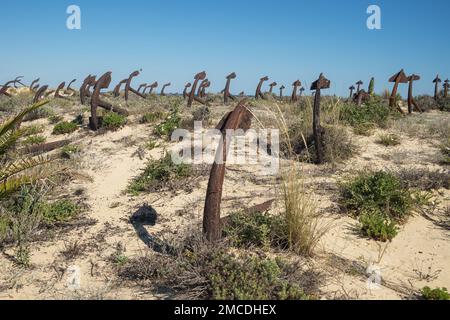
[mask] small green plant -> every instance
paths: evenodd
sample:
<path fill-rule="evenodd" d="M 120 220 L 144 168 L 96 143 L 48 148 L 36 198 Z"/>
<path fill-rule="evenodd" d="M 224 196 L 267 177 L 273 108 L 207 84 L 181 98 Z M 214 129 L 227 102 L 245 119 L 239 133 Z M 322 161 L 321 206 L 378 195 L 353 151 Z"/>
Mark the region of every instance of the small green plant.
<path fill-rule="evenodd" d="M 82 150 L 81 149 L 79 146 L 73 145 L 65 145 L 61 150 L 61 157 L 62 157 L 66 159 L 71 159 Z"/>
<path fill-rule="evenodd" d="M 177 180 L 188 177 L 192 174 L 192 166 L 185 164 L 175 164 L 172 160 L 171 155 L 168 154 L 159 160 L 150 160 L 143 172 L 130 183 L 128 187 L 128 191 L 133 194 L 138 194 L 145 191 L 155 191 L 161 189 L 167 184 L 172 183 Z"/>
<path fill-rule="evenodd" d="M 63 121 L 64 120 L 63 116 L 61 116 L 56 114 L 54 115 L 49 116 L 49 118 L 48 118 L 50 123 L 52 124 L 56 124 Z"/>
<path fill-rule="evenodd" d="M 144 114 L 140 122 L 143 124 L 152 123 L 153 123 L 162 119 L 165 119 L 163 118 L 167 115 L 163 112 L 158 111 L 154 112 L 151 112 Z"/>
<path fill-rule="evenodd" d="M 72 122 L 61 122 L 54 126 L 53 133 L 54 135 L 58 135 L 69 134 L 75 132 L 78 128 L 77 124 L 76 124 Z"/>
<path fill-rule="evenodd" d="M 182 120 L 180 115 L 178 109 L 175 109 L 165 120 L 158 125 L 156 126 L 154 130 L 155 134 L 161 137 L 165 137 L 166 139 L 170 138 L 170 136 L 173 132 L 175 130 L 180 126 Z"/>
<path fill-rule="evenodd" d="M 378 142 L 377 143 L 387 147 L 393 146 L 397 146 L 401 144 L 400 138 L 398 135 L 392 134 L 382 134 L 382 136 L 381 134 L 376 142 Z"/>
<path fill-rule="evenodd" d="M 422 298 L 425 300 L 436 300 L 441 301 L 445 300 L 446 301 L 450 300 L 450 295 L 448 292 L 447 288 L 440 288 L 432 289 L 429 287 L 424 287 L 421 291 Z"/>
<path fill-rule="evenodd" d="M 378 212 L 365 212 L 360 216 L 359 221 L 361 225 L 361 230 L 362 234 L 366 236 L 375 240 L 384 242 L 392 240 L 398 233 L 398 229 L 396 223 L 385 217 L 383 213 Z"/>
<path fill-rule="evenodd" d="M 45 130 L 45 126 L 43 125 L 29 125 L 31 126 L 22 127 L 20 130 L 23 136 L 37 135 L 43 133 Z"/>
<path fill-rule="evenodd" d="M 105 128 L 109 130 L 117 130 L 124 126 L 125 125 L 127 121 L 126 117 L 117 113 L 112 112 L 108 112 L 103 116 L 102 127 Z"/>
<path fill-rule="evenodd" d="M 31 135 L 33 136 L 29 136 L 23 141 L 23 145 L 27 146 L 36 145 L 42 144 L 46 142 L 47 138 L 45 136 L 39 135 Z"/>
<path fill-rule="evenodd" d="M 281 216 L 273 216 L 267 213 L 260 213 L 233 212 L 229 216 L 223 231 L 225 237 L 229 238 L 236 247 L 245 247 L 254 246 L 266 248 L 273 246 L 286 246 L 287 242 L 287 227 L 285 222 Z"/>
<path fill-rule="evenodd" d="M 80 210 L 79 206 L 70 200 L 60 200 L 50 204 L 47 204 L 43 215 L 44 221 L 45 222 L 50 225 L 57 223 L 67 222 L 74 218 L 78 214 Z"/>
<path fill-rule="evenodd" d="M 152 140 L 151 140 L 147 142 L 145 146 L 147 150 L 152 150 L 158 147 L 159 145 L 156 141 Z"/>

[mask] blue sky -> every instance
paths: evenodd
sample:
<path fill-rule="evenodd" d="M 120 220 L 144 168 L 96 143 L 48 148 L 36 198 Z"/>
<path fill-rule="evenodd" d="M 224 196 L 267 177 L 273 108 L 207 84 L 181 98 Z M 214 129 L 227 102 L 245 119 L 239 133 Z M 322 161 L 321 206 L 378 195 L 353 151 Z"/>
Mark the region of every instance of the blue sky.
<path fill-rule="evenodd" d="M 367 85 L 371 76 L 376 77 L 376 89 L 380 92 L 391 86 L 386 79 L 403 67 L 408 74 L 415 73 L 422 76 L 415 89 L 416 94 L 433 93 L 432 80 L 438 71 L 442 78 L 450 77 L 450 44 L 449 40 L 450 0 L 341 0 L 282 0 L 278 1 L 254 0 L 199 0 L 190 2 L 183 0 L 133 0 L 123 1 L 89 0 L 51 0 L 30 1 L 3 1 L 0 13 L 0 28 L 3 32 L 0 53 L 0 84 L 18 75 L 24 75 L 26 84 L 39 76 L 43 82 L 53 85 L 76 78 L 80 80 L 90 73 L 99 75 L 107 71 L 113 71 L 113 85 L 135 69 L 144 69 L 135 84 L 157 80 L 160 84 L 171 81 L 173 85 L 168 91 L 179 92 L 197 71 L 206 70 L 214 92 L 224 88 L 226 74 L 235 71 L 239 77 L 232 84 L 232 92 L 253 93 L 260 77 L 267 75 L 273 80 L 288 87 L 298 78 L 307 86 L 322 72 L 333 82 L 329 94 L 347 95 L 349 86 L 361 78 Z M 68 30 L 66 26 L 66 8 L 73 3 L 81 7 L 82 30 Z M 366 28 L 367 7 L 372 4 L 380 5 L 382 12 L 382 30 L 370 30 Z"/>

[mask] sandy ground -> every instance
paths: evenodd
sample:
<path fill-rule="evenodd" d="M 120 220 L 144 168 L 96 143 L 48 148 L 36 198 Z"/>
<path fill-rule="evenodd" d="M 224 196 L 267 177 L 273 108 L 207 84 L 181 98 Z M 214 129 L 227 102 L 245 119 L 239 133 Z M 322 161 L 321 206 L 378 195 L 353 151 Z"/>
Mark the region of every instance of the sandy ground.
<path fill-rule="evenodd" d="M 156 299 L 163 298 L 141 288 L 122 284 L 117 281 L 110 257 L 118 246 L 125 248 L 125 256 L 132 257 L 145 254 L 149 249 L 130 222 L 130 217 L 136 212 L 150 206 L 158 213 L 158 220 L 155 226 L 144 226 L 149 234 L 177 234 L 191 227 L 196 227 L 201 220 L 208 175 L 200 175 L 192 183 L 195 187 L 190 190 L 144 194 L 136 197 L 123 193 L 129 182 L 145 165 L 148 157 L 159 158 L 163 151 L 162 147 L 146 152 L 143 158 L 139 157 L 138 150 L 149 138 L 152 129 L 147 125 L 131 124 L 118 131 L 99 135 L 83 132 L 75 134 L 83 137 L 83 151 L 79 161 L 80 171 L 91 178 L 77 180 L 63 188 L 69 194 L 81 190 L 89 206 L 86 215 L 95 220 L 95 224 L 77 228 L 48 241 L 35 243 L 32 247 L 32 270 L 18 269 L 8 257 L 14 253 L 10 248 L 0 258 L 0 299 Z M 353 137 L 359 148 L 359 154 L 336 168 L 325 166 L 304 165 L 303 170 L 312 195 L 316 200 L 323 216 L 324 223 L 331 223 L 332 227 L 323 240 L 313 262 L 316 267 L 324 272 L 324 284 L 321 288 L 323 299 L 403 299 L 426 285 L 433 287 L 450 287 L 450 234 L 419 214 L 412 217 L 392 243 L 382 244 L 359 237 L 353 229 L 357 222 L 337 211 L 337 180 L 346 173 L 356 170 L 393 169 L 410 166 L 405 158 L 412 159 L 417 167 L 445 170 L 435 160 L 439 151 L 435 142 L 413 139 L 402 134 L 402 144 L 397 147 L 387 148 L 375 143 L 378 133 L 370 137 Z M 261 175 L 261 168 L 233 166 L 227 170 L 224 193 L 223 215 L 237 208 L 247 207 L 277 198 L 279 190 L 275 178 Z M 76 242 L 85 248 L 83 254 L 72 261 L 66 259 L 60 254 L 68 245 Z M 70 269 L 75 266 L 80 270 L 81 287 L 75 290 L 69 285 Z M 435 194 L 443 207 L 450 205 L 450 194 L 448 190 L 441 190 Z M 381 286 L 369 286 L 367 270 L 381 275 Z M 435 115 L 424 114 L 423 118 Z"/>

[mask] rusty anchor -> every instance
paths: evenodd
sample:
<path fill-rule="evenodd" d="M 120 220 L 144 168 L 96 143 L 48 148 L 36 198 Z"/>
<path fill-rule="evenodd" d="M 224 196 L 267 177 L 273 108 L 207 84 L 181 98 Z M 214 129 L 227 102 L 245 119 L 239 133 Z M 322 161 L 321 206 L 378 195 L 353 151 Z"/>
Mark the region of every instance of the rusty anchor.
<path fill-rule="evenodd" d="M 160 95 L 162 96 L 166 96 L 165 92 L 164 92 L 167 87 L 171 86 L 171 83 L 167 83 L 163 85 Z"/>
<path fill-rule="evenodd" d="M 363 81 L 360 80 L 356 83 L 357 87 L 356 93 L 358 93 L 360 90 L 361 85 L 365 84 L 363 82 Z"/>
<path fill-rule="evenodd" d="M 34 104 L 40 101 L 45 95 L 46 90 L 48 89 L 48 85 L 43 85 L 45 86 L 40 87 L 37 91 L 35 95 L 33 100 L 33 104 Z"/>
<path fill-rule="evenodd" d="M 40 80 L 40 78 L 36 78 L 38 79 L 33 80 L 30 85 L 29 88 L 30 91 L 33 92 L 40 86 L 38 85 L 37 84 Z M 37 87 L 35 86 L 37 85 Z"/>
<path fill-rule="evenodd" d="M 394 83 L 394 85 L 389 101 L 389 106 L 392 108 L 397 108 L 397 109 L 400 113 L 404 114 L 404 113 L 400 106 L 396 103 L 397 97 L 398 87 L 400 83 L 408 83 L 408 79 L 405 74 L 403 68 L 401 71 L 390 78 L 389 81 Z"/>
<path fill-rule="evenodd" d="M 436 100 L 438 100 L 439 96 L 439 83 L 441 83 L 442 82 L 440 78 L 439 79 L 439 75 L 437 75 L 435 79 L 434 78 L 433 83 L 435 83 L 435 87 L 434 98 Z"/>
<path fill-rule="evenodd" d="M 145 91 L 146 86 L 147 88 L 147 83 L 144 83 L 142 84 L 138 87 L 137 92 L 140 92 L 143 88 Z M 143 94 L 145 93 L 144 91 Z"/>
<path fill-rule="evenodd" d="M 183 92 L 183 98 L 186 99 L 188 95 L 187 94 L 188 89 L 193 85 L 189 82 L 185 85 Z"/>
<path fill-rule="evenodd" d="M 146 89 L 151 89 L 149 90 L 149 94 L 150 96 L 153 92 L 153 90 L 154 90 L 159 86 L 158 82 L 155 82 L 153 83 L 146 87 L 147 88 L 143 91 L 146 91 Z"/>
<path fill-rule="evenodd" d="M 129 77 L 126 82 L 125 89 L 125 100 L 128 101 L 129 97 L 129 93 L 130 91 L 138 96 L 142 98 L 145 98 L 145 96 L 136 90 L 131 87 L 131 83 L 133 78 L 139 76 L 140 72 L 139 71 L 135 71 L 129 75 Z"/>
<path fill-rule="evenodd" d="M 422 110 L 417 104 L 413 96 L 413 82 L 421 79 L 422 78 L 418 75 L 417 75 L 414 74 L 409 77 L 408 78 L 409 83 L 408 94 L 408 113 L 411 115 L 415 107 L 419 112 L 423 112 Z"/>
<path fill-rule="evenodd" d="M 282 85 L 279 90 L 280 90 L 280 99 L 283 99 L 283 90 L 286 88 L 284 87 L 286 86 Z"/>
<path fill-rule="evenodd" d="M 206 89 L 210 87 L 211 86 L 211 82 L 209 80 L 207 81 L 201 86 L 200 97 L 201 98 L 205 98 L 206 96 Z"/>
<path fill-rule="evenodd" d="M 202 81 L 206 79 L 206 72 L 204 71 L 199 73 L 194 76 L 194 82 L 191 88 L 191 90 L 188 96 L 189 98 L 187 103 L 187 107 L 189 108 L 191 107 L 194 100 L 204 105 L 208 104 L 199 97 L 195 95 L 199 81 Z"/>
<path fill-rule="evenodd" d="M 300 97 L 302 97 L 303 93 L 305 90 L 304 86 L 303 88 L 302 86 L 299 90 L 300 94 Z"/>
<path fill-rule="evenodd" d="M 90 97 L 91 95 L 90 90 L 89 92 L 90 87 L 94 86 L 96 82 L 96 76 L 88 75 L 84 80 L 80 88 L 80 100 L 82 105 L 84 105 L 86 102 L 86 98 Z"/>
<path fill-rule="evenodd" d="M 19 76 L 13 80 L 9 81 L 5 84 L 4 84 L 2 88 L 0 88 L 0 96 L 3 95 L 8 96 L 6 97 L 11 97 L 11 95 L 7 92 L 11 85 L 15 88 L 18 88 L 17 85 L 18 84 L 25 86 L 21 81 L 23 77 L 24 76 Z"/>
<path fill-rule="evenodd" d="M 57 88 L 54 95 L 55 98 L 60 98 L 67 99 L 67 98 L 60 95 L 60 91 L 64 89 L 65 85 L 65 82 L 62 82 Z"/>
<path fill-rule="evenodd" d="M 277 86 L 278 85 L 277 82 L 272 82 L 269 86 L 269 94 L 272 94 L 273 92 L 273 88 Z"/>
<path fill-rule="evenodd" d="M 113 91 L 113 96 L 115 97 L 119 97 L 120 95 L 120 90 L 122 85 L 126 83 L 128 79 L 124 79 L 120 81 L 115 87 Z"/>
<path fill-rule="evenodd" d="M 269 80 L 269 77 L 265 76 L 266 77 L 261 78 L 259 82 L 256 90 L 255 97 L 256 100 L 260 98 L 263 99 L 265 99 L 264 95 L 263 95 L 261 90 L 264 82 Z"/>
<path fill-rule="evenodd" d="M 234 110 L 226 115 L 219 124 L 218 128 L 222 133 L 222 137 L 218 147 L 215 160 L 212 166 L 207 189 L 203 218 L 203 232 L 205 237 L 208 241 L 213 242 L 220 240 L 222 234 L 220 219 L 222 195 L 224 182 L 227 156 L 230 147 L 231 137 L 226 130 L 234 130 L 241 129 L 245 131 L 249 129 L 251 125 L 252 115 L 245 104 L 245 99 L 238 104 Z"/>
<path fill-rule="evenodd" d="M 354 101 L 356 102 L 357 106 L 361 106 L 363 102 L 366 102 L 370 100 L 371 95 L 364 90 L 363 89 L 361 90 L 355 94 Z"/>
<path fill-rule="evenodd" d="M 291 102 L 297 102 L 298 100 L 297 93 L 298 87 L 299 87 L 303 84 L 301 84 L 300 80 L 296 80 L 292 85 L 293 87 L 293 91 L 291 97 Z"/>
<path fill-rule="evenodd" d="M 321 90 L 330 88 L 331 82 L 323 76 L 322 72 L 317 80 L 311 84 L 311 90 L 315 90 L 315 94 L 313 114 L 313 131 L 316 149 L 317 161 L 318 164 L 322 164 L 324 161 L 324 157 L 323 142 L 322 138 L 323 134 L 323 129 L 320 123 L 320 108 Z"/>
<path fill-rule="evenodd" d="M 70 91 L 75 92 L 75 90 L 71 88 L 72 84 L 76 82 L 77 79 L 73 79 L 68 85 L 66 91 Z"/>
<path fill-rule="evenodd" d="M 229 100 L 230 99 L 234 101 L 235 99 L 235 97 L 230 93 L 230 89 L 231 81 L 232 80 L 236 78 L 236 74 L 237 73 L 233 72 L 226 77 L 227 80 L 226 85 L 222 93 L 224 94 L 224 104 L 228 104 Z"/>
<path fill-rule="evenodd" d="M 349 98 L 352 99 L 353 97 L 353 92 L 355 89 L 356 88 L 352 85 L 353 86 L 349 87 L 350 93 Z"/>

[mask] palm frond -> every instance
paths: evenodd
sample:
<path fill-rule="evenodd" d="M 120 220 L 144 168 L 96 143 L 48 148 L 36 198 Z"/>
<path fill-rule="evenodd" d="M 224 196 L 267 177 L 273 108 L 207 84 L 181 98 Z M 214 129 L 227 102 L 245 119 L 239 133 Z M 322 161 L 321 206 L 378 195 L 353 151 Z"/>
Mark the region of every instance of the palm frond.
<path fill-rule="evenodd" d="M 16 144 L 17 140 L 22 136 L 22 132 L 17 130 L 15 131 L 8 131 L 0 137 L 0 155 L 4 155 L 12 146 Z"/>
<path fill-rule="evenodd" d="M 27 108 L 22 111 L 17 115 L 11 118 L 0 124 L 0 137 L 2 137 L 6 132 L 14 130 L 23 120 L 26 115 L 38 109 L 43 106 L 49 102 L 48 100 L 44 100 L 33 105 L 28 108 Z"/>

